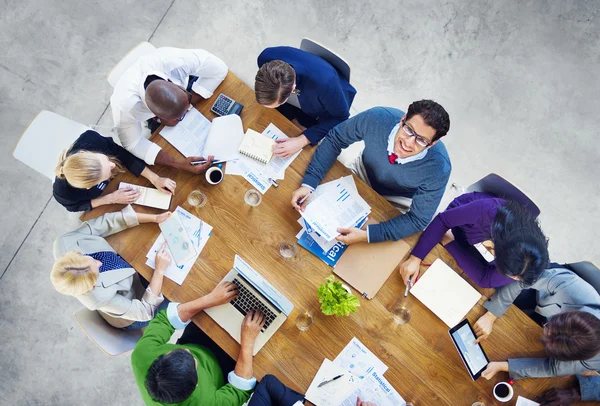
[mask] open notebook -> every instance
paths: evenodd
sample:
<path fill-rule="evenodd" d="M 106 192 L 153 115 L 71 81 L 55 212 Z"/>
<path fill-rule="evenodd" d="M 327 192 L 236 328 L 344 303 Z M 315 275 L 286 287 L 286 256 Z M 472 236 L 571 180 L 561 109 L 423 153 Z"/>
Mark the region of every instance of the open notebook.
<path fill-rule="evenodd" d="M 130 188 L 141 191 L 141 196 L 133 203 L 135 204 L 142 205 L 159 209 L 168 210 L 171 202 L 172 195 L 154 188 L 150 188 L 142 186 L 131 184 L 122 181 L 119 185 L 119 189 Z"/>
<path fill-rule="evenodd" d="M 273 155 L 273 146 L 276 142 L 274 140 L 251 129 L 248 129 L 239 147 L 239 151 L 240 153 L 265 164 L 269 163 Z"/>

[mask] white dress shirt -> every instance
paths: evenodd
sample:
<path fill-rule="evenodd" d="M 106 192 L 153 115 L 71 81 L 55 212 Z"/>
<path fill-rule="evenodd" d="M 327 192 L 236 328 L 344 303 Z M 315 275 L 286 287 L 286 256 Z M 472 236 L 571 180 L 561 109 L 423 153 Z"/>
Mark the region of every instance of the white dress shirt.
<path fill-rule="evenodd" d="M 120 140 L 124 148 L 150 165 L 154 164 L 161 147 L 142 137 L 142 122 L 156 116 L 146 105 L 144 84 L 148 76 L 155 75 L 165 80 L 171 80 L 174 84 L 187 88 L 190 75 L 197 76 L 198 80 L 193 83 L 191 90 L 205 98 L 209 98 L 227 75 L 228 67 L 223 61 L 211 54 L 201 49 L 183 49 L 163 47 L 150 54 L 140 57 L 121 77 L 116 84 L 110 100 L 114 123 Z"/>

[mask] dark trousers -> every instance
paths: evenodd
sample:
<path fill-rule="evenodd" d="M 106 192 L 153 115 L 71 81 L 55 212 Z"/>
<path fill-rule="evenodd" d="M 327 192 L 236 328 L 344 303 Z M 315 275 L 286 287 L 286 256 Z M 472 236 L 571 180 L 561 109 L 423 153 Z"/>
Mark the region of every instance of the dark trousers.
<path fill-rule="evenodd" d="M 290 406 L 299 401 L 304 401 L 304 395 L 294 391 L 283 384 L 279 379 L 272 375 L 265 375 L 255 388 L 254 394 L 250 400 L 248 406 Z"/>
<path fill-rule="evenodd" d="M 533 289 L 524 289 L 515 300 L 513 304 L 523 311 L 523 312 L 539 325 L 542 326 L 547 322 L 547 318 L 541 315 L 534 310 L 537 306 L 537 291 Z"/>
<path fill-rule="evenodd" d="M 284 104 L 276 108 L 282 114 L 289 120 L 291 121 L 295 119 L 304 127 L 308 128 L 317 124 L 318 120 L 309 115 L 305 113 L 300 109 L 288 103 L 284 103 Z"/>
<path fill-rule="evenodd" d="M 210 350 L 215 356 L 226 379 L 227 374 L 231 371 L 234 370 L 236 362 L 224 351 L 209 337 L 192 322 L 185 328 L 183 335 L 177 340 L 177 344 L 194 344 L 202 346 Z"/>

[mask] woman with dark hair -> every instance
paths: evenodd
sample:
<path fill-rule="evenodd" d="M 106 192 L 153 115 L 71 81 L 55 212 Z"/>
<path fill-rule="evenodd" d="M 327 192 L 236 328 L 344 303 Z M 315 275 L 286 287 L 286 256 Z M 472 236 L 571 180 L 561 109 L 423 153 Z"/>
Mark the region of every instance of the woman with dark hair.
<path fill-rule="evenodd" d="M 414 284 L 418 277 L 422 261 L 439 241 L 453 257 L 461 269 L 478 285 L 485 288 L 498 287 L 520 280 L 528 284 L 534 283 L 549 263 L 548 242 L 534 216 L 527 208 L 516 202 L 510 201 L 485 193 L 474 192 L 461 195 L 453 200 L 444 212 L 439 213 L 424 231 L 409 257 L 400 267 L 400 272 L 406 285 L 410 277 Z"/>
<path fill-rule="evenodd" d="M 548 358 L 526 358 L 512 359 L 502 362 L 490 362 L 481 376 L 489 380 L 498 372 L 508 372 L 511 379 L 518 379 L 534 377 L 549 377 L 569 375 L 596 371 L 600 370 L 600 312 L 593 313 L 582 311 L 573 311 L 552 316 L 544 326 L 541 340 Z"/>

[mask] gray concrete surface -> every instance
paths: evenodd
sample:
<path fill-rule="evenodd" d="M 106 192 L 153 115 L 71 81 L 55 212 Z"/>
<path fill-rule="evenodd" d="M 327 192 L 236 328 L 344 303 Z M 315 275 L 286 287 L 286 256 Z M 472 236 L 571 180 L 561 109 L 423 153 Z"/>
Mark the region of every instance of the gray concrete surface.
<path fill-rule="evenodd" d="M 129 364 L 129 356 L 110 357 L 101 353 L 76 325 L 72 313 L 80 307 L 77 302 L 54 292 L 49 280 L 53 240 L 78 221 L 52 200 L 50 182 L 13 158 L 12 151 L 25 127 L 40 109 L 50 110 L 85 124 L 111 124 L 110 115 L 105 114 L 111 90 L 104 76 L 131 47 L 148 38 L 157 46 L 198 47 L 208 49 L 228 62 L 231 70 L 252 85 L 257 54 L 265 47 L 279 44 L 298 45 L 304 35 L 326 44 L 345 57 L 352 67 L 352 81 L 359 93 L 353 106 L 360 111 L 379 104 L 405 108 L 416 98 L 432 98 L 443 104 L 451 114 L 452 128 L 445 141 L 453 161 L 452 180 L 466 186 L 493 171 L 506 177 L 526 191 L 542 208 L 542 226 L 550 238 L 552 258 L 558 262 L 591 259 L 598 263 L 600 147 L 595 135 L 600 107 L 600 34 L 599 3 L 594 1 L 506 2 L 484 1 L 322 2 L 230 1 L 226 3 L 187 0 L 65 1 L 1 0 L 0 5 L 0 138 L 0 196 L 0 403 L 15 405 L 132 405 L 141 403 Z"/>

